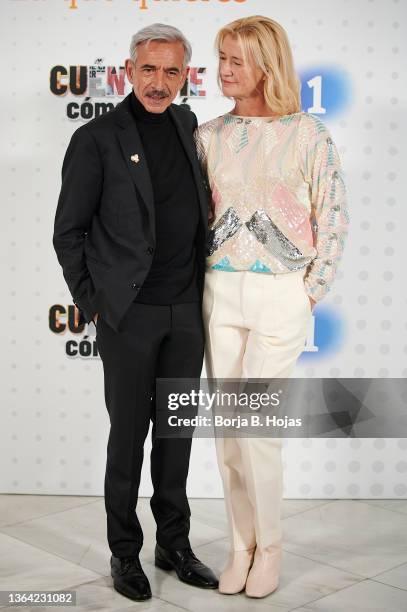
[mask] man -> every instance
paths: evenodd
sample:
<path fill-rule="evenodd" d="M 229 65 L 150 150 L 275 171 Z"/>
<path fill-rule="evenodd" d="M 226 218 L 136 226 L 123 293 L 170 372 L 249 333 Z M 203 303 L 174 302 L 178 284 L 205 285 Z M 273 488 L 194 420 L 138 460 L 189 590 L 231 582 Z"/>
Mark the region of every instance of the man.
<path fill-rule="evenodd" d="M 107 515 L 107 537 L 112 554 L 111 571 L 115 590 L 132 599 L 143 600 L 151 597 L 150 585 L 138 559 L 144 536 L 135 511 L 143 457 L 143 447 L 151 418 L 153 422 L 151 468 L 154 491 L 150 504 L 157 524 L 155 562 L 162 569 L 175 569 L 180 580 L 199 587 L 216 588 L 218 583 L 214 573 L 199 561 L 192 552 L 188 538 L 190 512 L 185 488 L 192 440 L 155 437 L 155 378 L 199 378 L 203 357 L 203 329 L 201 316 L 204 270 L 204 250 L 208 213 L 208 201 L 193 143 L 193 133 L 198 123 L 193 112 L 171 103 L 186 80 L 191 53 L 191 46 L 178 29 L 162 24 L 155 24 L 141 30 L 133 36 L 125 71 L 134 89 L 114 110 L 80 127 L 73 135 L 63 163 L 61 192 L 56 213 L 53 243 L 68 286 L 83 319 L 96 324 L 98 348 L 104 367 L 106 404 L 111 424 L 108 443 L 105 482 L 105 504 Z"/>

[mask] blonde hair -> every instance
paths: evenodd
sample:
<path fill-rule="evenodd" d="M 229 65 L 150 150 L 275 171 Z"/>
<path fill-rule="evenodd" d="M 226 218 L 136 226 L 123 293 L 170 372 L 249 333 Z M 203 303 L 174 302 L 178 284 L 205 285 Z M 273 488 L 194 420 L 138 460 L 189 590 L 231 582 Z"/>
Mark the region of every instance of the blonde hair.
<path fill-rule="evenodd" d="M 235 20 L 221 29 L 216 36 L 215 45 L 219 53 L 226 36 L 230 35 L 241 44 L 245 61 L 252 59 L 263 72 L 265 76 L 263 93 L 266 103 L 274 114 L 281 115 L 290 114 L 301 111 L 300 92 L 300 82 L 296 74 L 290 44 L 286 33 L 282 26 L 275 21 L 267 17 L 256 15 Z"/>

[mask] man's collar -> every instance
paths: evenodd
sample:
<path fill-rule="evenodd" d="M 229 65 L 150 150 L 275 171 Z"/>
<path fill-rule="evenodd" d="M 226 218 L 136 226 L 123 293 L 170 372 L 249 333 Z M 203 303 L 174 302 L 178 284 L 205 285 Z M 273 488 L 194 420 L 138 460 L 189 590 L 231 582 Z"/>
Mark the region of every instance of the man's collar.
<path fill-rule="evenodd" d="M 169 116 L 167 108 L 163 113 L 152 113 L 147 110 L 137 97 L 132 89 L 131 96 L 131 108 L 134 116 L 136 120 L 145 123 L 156 124 L 160 124 L 168 121 Z"/>

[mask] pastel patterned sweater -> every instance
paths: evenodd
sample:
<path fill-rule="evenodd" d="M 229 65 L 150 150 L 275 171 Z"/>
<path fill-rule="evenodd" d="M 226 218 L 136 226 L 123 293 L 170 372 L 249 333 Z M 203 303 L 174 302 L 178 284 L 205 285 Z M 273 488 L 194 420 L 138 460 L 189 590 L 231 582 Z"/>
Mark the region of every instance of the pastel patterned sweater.
<path fill-rule="evenodd" d="M 242 117 L 228 113 L 200 125 L 194 134 L 199 158 L 212 194 L 212 218 L 210 222 L 207 249 L 207 267 L 226 271 L 245 270 L 263 273 L 283 273 L 306 268 L 305 285 L 307 293 L 317 302 L 327 293 L 333 281 L 342 252 L 349 222 L 345 189 L 338 152 L 327 128 L 317 117 L 303 111 L 277 118 L 257 117 Z"/>

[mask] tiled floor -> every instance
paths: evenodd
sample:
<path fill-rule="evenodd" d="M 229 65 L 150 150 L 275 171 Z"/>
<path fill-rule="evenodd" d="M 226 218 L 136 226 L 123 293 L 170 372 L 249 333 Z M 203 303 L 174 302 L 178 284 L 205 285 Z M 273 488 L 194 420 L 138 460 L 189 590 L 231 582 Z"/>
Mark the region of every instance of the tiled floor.
<path fill-rule="evenodd" d="M 96 497 L 0 495 L 0 590 L 49 590 L 71 589 L 76 591 L 76 611 L 90 610 L 105 611 L 134 610 L 212 612 L 257 610 L 261 611 L 382 612 L 407 612 L 407 500 L 328 501 L 324 500 L 284 500 L 284 549 L 282 574 L 279 589 L 268 597 L 260 600 L 249 599 L 244 594 L 225 596 L 215 591 L 206 591 L 181 584 L 173 573 L 166 573 L 154 567 L 153 560 L 155 527 L 147 498 L 139 501 L 139 515 L 146 536 L 141 558 L 153 590 L 153 598 L 146 603 L 136 603 L 115 592 L 112 587 L 109 565 L 110 553 L 106 540 L 104 499 Z M 228 552 L 227 528 L 223 500 L 192 499 L 191 541 L 196 554 L 217 572 L 223 568 Z M 0 607 L 5 610 L 62 610 L 55 607 Z"/>

